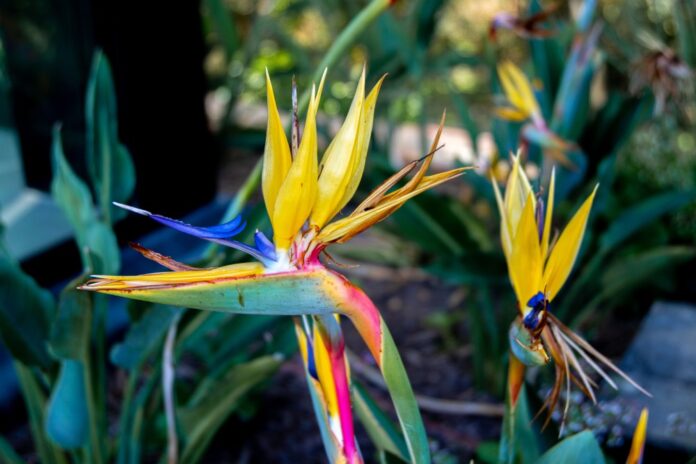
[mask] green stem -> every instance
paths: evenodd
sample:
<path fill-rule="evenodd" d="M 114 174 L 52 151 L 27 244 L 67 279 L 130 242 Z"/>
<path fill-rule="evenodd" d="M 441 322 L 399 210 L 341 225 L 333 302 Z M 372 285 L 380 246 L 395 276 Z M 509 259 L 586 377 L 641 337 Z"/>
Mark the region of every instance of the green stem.
<path fill-rule="evenodd" d="M 393 3 L 389 0 L 373 0 L 356 16 L 352 20 L 334 41 L 332 45 L 326 53 L 316 70 L 313 76 L 313 81 L 318 82 L 326 68 L 333 66 L 338 60 L 358 38 L 371 23 L 384 11 Z M 310 94 L 309 87 L 305 89 L 299 101 L 299 108 L 300 112 L 304 111 L 307 107 L 309 100 Z"/>
<path fill-rule="evenodd" d="M 178 440 L 176 422 L 174 390 L 175 376 L 175 368 L 173 359 L 173 355 L 178 325 L 182 313 L 178 312 L 171 322 L 167 334 L 163 349 L 162 358 L 162 381 L 163 395 L 167 428 L 167 460 L 168 464 L 176 464 L 178 461 Z"/>
<path fill-rule="evenodd" d="M 89 462 L 100 464 L 104 462 L 103 455 L 102 442 L 100 439 L 100 433 L 101 429 L 95 395 L 92 370 L 92 363 L 88 352 L 84 357 L 84 380 L 86 400 L 89 420 L 89 429 L 90 441 L 89 454 L 90 458 Z"/>
<path fill-rule="evenodd" d="M 117 464 L 128 464 L 128 439 L 134 418 L 135 413 L 132 410 L 133 398 L 142 370 L 145 360 L 141 360 L 133 369 L 130 373 L 128 379 L 125 389 L 121 405 L 121 413 L 119 427 L 118 449 Z"/>

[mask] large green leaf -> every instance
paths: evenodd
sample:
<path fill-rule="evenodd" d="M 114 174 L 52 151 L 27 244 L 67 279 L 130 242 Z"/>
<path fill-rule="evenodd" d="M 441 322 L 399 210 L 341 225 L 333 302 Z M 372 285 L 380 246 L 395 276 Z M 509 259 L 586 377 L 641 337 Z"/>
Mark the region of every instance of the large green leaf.
<path fill-rule="evenodd" d="M 539 446 L 533 426 L 529 408 L 525 386 L 521 387 L 517 403 L 513 409 L 511 406 L 509 395 L 507 395 L 499 448 L 498 449 L 498 462 L 503 463 L 512 464 L 518 462 L 522 464 L 536 464 L 539 458 Z"/>
<path fill-rule="evenodd" d="M 86 399 L 84 367 L 82 361 L 72 360 L 66 360 L 61 363 L 61 370 L 57 381 L 48 404 L 45 427 L 48 437 L 54 442 L 64 449 L 72 449 L 80 447 L 86 444 L 89 438 L 89 422 Z"/>
<path fill-rule="evenodd" d="M 388 416 L 382 411 L 363 386 L 354 381 L 352 387 L 352 393 L 353 405 L 360 420 L 375 446 L 380 450 L 387 451 L 404 461 L 408 461 L 408 450 L 402 435 Z"/>
<path fill-rule="evenodd" d="M 24 462 L 19 456 L 8 441 L 4 437 L 0 436 L 0 462 L 8 464 L 23 464 Z"/>
<path fill-rule="evenodd" d="M 61 294 L 58 305 L 58 312 L 51 329 L 51 336 L 49 344 L 52 353 L 58 358 L 82 360 L 86 360 L 91 330 L 92 301 L 93 295 L 75 289 L 85 278 L 81 276 L 68 284 Z"/>
<path fill-rule="evenodd" d="M 85 267 L 89 266 L 93 272 L 98 273 L 112 274 L 117 272 L 120 266 L 120 255 L 116 238 L 108 226 L 100 222 L 93 205 L 91 195 L 87 186 L 74 172 L 66 159 L 63 151 L 60 127 L 56 126 L 53 131 L 52 155 L 53 161 L 53 179 L 51 185 L 52 196 L 65 214 L 73 229 L 82 257 Z M 97 255 L 95 260 L 90 253 Z"/>
<path fill-rule="evenodd" d="M 603 251 L 608 251 L 612 249 L 636 232 L 661 216 L 677 210 L 691 202 L 696 200 L 696 190 L 688 191 L 673 191 L 656 195 L 626 210 L 618 217 L 614 220 L 609 228 L 602 236 L 600 240 L 600 246 Z"/>
<path fill-rule="evenodd" d="M 277 369 L 282 361 L 282 356 L 269 355 L 232 367 L 228 373 L 222 378 L 217 383 L 200 402 L 179 409 L 178 414 L 183 434 L 187 438 L 181 457 L 181 464 L 189 464 L 198 462 L 218 429 L 232 412 L 240 405 L 240 400 L 253 388 L 270 377 Z"/>
<path fill-rule="evenodd" d="M 29 276 L 25 274 L 18 266 L 7 259 L 0 257 L 0 338 L 13 357 L 30 366 L 49 367 L 53 361 L 47 349 L 51 319 L 55 312 L 55 304 L 49 292 L 43 289 Z"/>
<path fill-rule="evenodd" d="M 128 149 L 119 142 L 115 91 L 108 60 L 101 50 L 94 53 L 86 100 L 86 136 L 87 158 L 90 175 L 94 184 L 99 204 L 107 223 L 110 223 L 113 216 L 126 214 L 125 212 L 112 206 L 111 201 L 126 202 L 132 194 L 135 184 L 135 172 Z"/>
<path fill-rule="evenodd" d="M 180 310 L 173 308 L 164 306 L 154 305 L 144 313 L 144 315 L 135 323 L 131 325 L 124 340 L 114 346 L 110 353 L 111 361 L 118 366 L 127 369 L 133 369 L 152 353 L 161 343 L 163 338 L 166 333 L 171 322 Z"/>
<path fill-rule="evenodd" d="M 592 432 L 587 430 L 566 438 L 542 455 L 536 464 L 556 464 L 560 463 L 569 464 L 604 464 L 605 460 L 600 447 Z"/>

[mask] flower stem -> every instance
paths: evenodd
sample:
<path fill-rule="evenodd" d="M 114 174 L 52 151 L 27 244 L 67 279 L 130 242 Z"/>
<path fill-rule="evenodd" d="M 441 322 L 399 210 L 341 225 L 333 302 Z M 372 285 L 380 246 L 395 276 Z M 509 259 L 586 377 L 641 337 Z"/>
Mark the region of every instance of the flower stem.
<path fill-rule="evenodd" d="M 352 20 L 340 33 L 324 56 L 314 73 L 313 77 L 313 81 L 318 82 L 321 78 L 324 69 L 328 68 L 335 64 L 339 59 L 357 39 L 368 26 L 384 11 L 393 3 L 391 0 L 373 0 L 357 15 Z M 308 105 L 310 94 L 308 86 L 301 96 L 299 103 L 300 111 L 303 111 Z"/>
<path fill-rule="evenodd" d="M 178 440 L 176 426 L 174 391 L 175 371 L 173 359 L 173 355 L 178 325 L 180 319 L 181 311 L 171 321 L 163 348 L 162 375 L 163 401 L 164 401 L 167 429 L 168 444 L 167 451 L 167 464 L 175 464 L 178 462 Z"/>

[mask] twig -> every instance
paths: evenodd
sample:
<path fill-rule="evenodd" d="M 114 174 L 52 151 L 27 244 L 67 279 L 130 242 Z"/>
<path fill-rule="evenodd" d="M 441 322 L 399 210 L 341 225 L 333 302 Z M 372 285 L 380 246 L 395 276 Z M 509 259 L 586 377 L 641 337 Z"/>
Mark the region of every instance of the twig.
<path fill-rule="evenodd" d="M 442 399 L 416 394 L 415 396 L 418 404 L 423 410 L 440 414 L 459 415 L 470 415 L 494 417 L 502 417 L 504 413 L 504 405 L 500 404 L 462 401 Z M 351 370 L 357 373 L 373 384 L 382 388 L 386 386 L 379 371 L 360 360 L 354 353 L 347 350 L 346 351 L 350 361 Z"/>
<path fill-rule="evenodd" d="M 177 435 L 174 398 L 174 391 L 175 371 L 173 359 L 173 354 L 179 320 L 181 313 L 180 311 L 172 320 L 168 330 L 163 350 L 162 373 L 162 378 L 163 396 L 167 426 L 168 447 L 167 448 L 167 460 L 168 464 L 176 464 L 178 461 L 178 439 Z"/>

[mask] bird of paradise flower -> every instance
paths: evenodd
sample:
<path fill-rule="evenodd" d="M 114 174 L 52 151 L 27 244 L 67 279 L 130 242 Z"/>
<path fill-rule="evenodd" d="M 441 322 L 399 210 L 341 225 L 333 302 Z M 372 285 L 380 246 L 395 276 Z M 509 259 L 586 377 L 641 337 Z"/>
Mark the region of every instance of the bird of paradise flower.
<path fill-rule="evenodd" d="M 550 129 L 543 115 L 531 83 L 522 70 L 510 61 L 503 61 L 497 68 L 498 74 L 507 105 L 496 107 L 495 112 L 499 118 L 510 121 L 524 123 L 520 132 L 521 144 L 533 143 L 541 147 L 552 158 L 568 168 L 575 167 L 566 154 L 575 147 L 572 142 L 562 138 Z"/>
<path fill-rule="evenodd" d="M 554 204 L 555 172 L 551 174 L 545 212 L 541 195 L 536 196 L 520 162 L 519 156 L 515 156 L 503 197 L 496 182 L 492 179 L 497 204 L 501 218 L 500 235 L 509 275 L 518 302 L 519 314 L 511 326 L 509 333 L 511 355 L 508 383 L 508 394 L 513 407 L 520 391 L 526 366 L 545 366 L 552 358 L 555 366 L 555 382 L 543 406 L 549 410 L 548 421 L 565 384 L 567 394 L 572 382 L 595 403 L 597 383 L 587 374 L 581 360 L 616 390 L 617 385 L 607 373 L 605 368 L 619 375 L 644 394 L 651 395 L 580 336 L 565 325 L 553 314 L 552 305 L 569 276 L 581 245 L 597 186 L 583 203 L 560 235 L 552 239 L 552 217 Z M 563 417 L 568 410 L 568 394 Z"/>
<path fill-rule="evenodd" d="M 268 120 L 262 175 L 263 198 L 273 229 L 273 241 L 259 231 L 255 233 L 253 246 L 231 239 L 245 227 L 242 217 L 211 227 L 198 227 L 125 205 L 120 206 L 182 232 L 213 242 L 238 249 L 254 257 L 257 261 L 206 269 L 196 269 L 150 250 L 140 249 L 141 253 L 172 271 L 134 276 L 94 276 L 81 289 L 146 301 L 203 310 L 237 313 L 296 316 L 296 328 L 313 396 L 320 404 L 319 420 L 328 454 L 332 462 L 362 462 L 354 437 L 351 412 L 349 379 L 343 337 L 335 315 L 346 315 L 355 326 L 380 368 L 392 398 L 412 462 L 425 463 L 430 461 L 427 438 L 408 378 L 390 333 L 377 308 L 363 292 L 338 273 L 325 267 L 318 258 L 328 245 L 344 242 L 392 214 L 410 198 L 462 174 L 466 167 L 426 176 L 439 137 L 439 131 L 429 155 L 404 167 L 379 186 L 347 216 L 332 221 L 354 196 L 364 171 L 377 99 L 383 77 L 366 96 L 364 70 L 343 125 L 318 161 L 316 118 L 326 73 L 317 87 L 313 86 L 302 139 L 295 127 L 290 147 L 281 123 L 270 78 L 266 72 Z M 396 187 L 409 173 L 415 173 L 404 185 Z"/>

